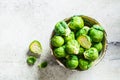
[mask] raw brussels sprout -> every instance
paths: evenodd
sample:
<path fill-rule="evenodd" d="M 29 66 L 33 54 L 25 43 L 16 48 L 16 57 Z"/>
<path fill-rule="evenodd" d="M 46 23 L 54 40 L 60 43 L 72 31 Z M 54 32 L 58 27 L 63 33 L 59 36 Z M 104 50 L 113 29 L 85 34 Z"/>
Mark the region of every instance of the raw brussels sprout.
<path fill-rule="evenodd" d="M 68 26 L 66 22 L 65 21 L 62 21 L 58 22 L 55 26 L 55 33 L 59 35 L 68 36 L 69 35 L 71 31 Z"/>
<path fill-rule="evenodd" d="M 88 49 L 90 48 L 92 44 L 91 43 L 90 37 L 86 35 L 80 35 L 77 39 L 77 40 L 82 47 Z"/>
<path fill-rule="evenodd" d="M 74 32 L 71 32 L 70 35 L 64 37 L 65 42 L 67 42 L 71 40 L 75 39 Z"/>
<path fill-rule="evenodd" d="M 36 57 L 33 56 L 29 56 L 27 59 L 28 66 L 29 65 L 34 65 L 34 64 L 36 61 Z"/>
<path fill-rule="evenodd" d="M 98 51 L 99 53 L 102 49 L 102 43 L 100 42 L 94 45 L 94 46 Z"/>
<path fill-rule="evenodd" d="M 59 47 L 63 45 L 64 43 L 64 39 L 60 36 L 54 36 L 51 40 L 51 42 L 52 46 L 57 47 Z"/>
<path fill-rule="evenodd" d="M 83 27 L 83 28 L 79 30 L 76 34 L 76 38 L 77 37 L 84 34 L 87 35 L 90 28 L 86 26 Z"/>
<path fill-rule="evenodd" d="M 98 52 L 96 48 L 92 47 L 91 48 L 85 51 L 84 54 L 85 59 L 90 60 L 88 61 L 93 61 L 97 59 L 98 57 Z"/>
<path fill-rule="evenodd" d="M 36 40 L 35 40 L 29 45 L 29 49 L 31 53 L 30 54 L 30 55 L 35 56 L 36 56 L 36 57 L 40 55 L 42 51 L 42 47 L 40 42 Z"/>
<path fill-rule="evenodd" d="M 48 64 L 48 62 L 46 61 L 43 62 L 38 65 L 38 67 L 39 69 L 44 68 L 46 68 Z"/>
<path fill-rule="evenodd" d="M 93 28 L 97 30 L 104 31 L 103 27 L 100 27 L 102 26 L 95 24 L 97 25 L 93 25 Z"/>
<path fill-rule="evenodd" d="M 61 58 L 66 56 L 66 54 L 64 46 L 58 48 L 56 48 L 53 53 L 54 53 L 54 54 L 57 58 Z"/>
<path fill-rule="evenodd" d="M 82 56 L 83 56 L 84 50 L 85 52 L 84 48 L 80 47 L 79 50 L 79 55 Z"/>
<path fill-rule="evenodd" d="M 74 69 L 78 67 L 78 57 L 74 55 L 69 55 L 66 61 L 66 66 L 71 69 Z"/>
<path fill-rule="evenodd" d="M 68 24 L 69 27 L 73 30 L 79 30 L 79 29 L 84 27 L 84 22 L 82 18 L 77 16 L 76 16 L 72 17 L 72 18 Z"/>
<path fill-rule="evenodd" d="M 94 28 L 94 25 L 90 30 L 89 36 L 91 37 L 92 41 L 97 42 L 101 42 L 103 38 L 103 32 L 101 30 Z"/>
<path fill-rule="evenodd" d="M 66 47 L 66 52 L 70 54 L 78 54 L 79 53 L 79 49 L 80 45 L 79 44 L 76 40 L 71 40 L 67 42 Z"/>
<path fill-rule="evenodd" d="M 91 66 L 90 62 L 84 59 L 79 59 L 79 66 L 81 70 L 86 70 L 90 68 Z"/>

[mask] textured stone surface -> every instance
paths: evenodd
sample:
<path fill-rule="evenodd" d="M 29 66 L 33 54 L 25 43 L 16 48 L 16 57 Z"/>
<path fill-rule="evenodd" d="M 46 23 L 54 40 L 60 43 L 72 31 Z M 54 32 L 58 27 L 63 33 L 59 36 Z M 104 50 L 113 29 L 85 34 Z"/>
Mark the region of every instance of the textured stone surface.
<path fill-rule="evenodd" d="M 118 0 L 65 0 L 15 0 L 0 0 L 0 80 L 120 80 L 120 25 L 120 13 L 120 1 Z M 82 14 L 90 16 L 101 22 L 107 32 L 108 36 L 109 45 L 105 56 L 103 60 L 96 66 L 89 70 L 85 71 L 77 72 L 79 71 L 72 71 L 65 69 L 58 65 L 50 54 L 49 41 L 50 35 L 53 29 L 56 22 L 70 16 L 74 15 L 77 14 Z M 43 47 L 43 53 L 34 66 L 28 66 L 26 63 L 26 54 L 28 50 L 28 46 L 31 41 L 36 39 L 39 40 L 41 43 Z M 37 64 L 42 61 L 43 61 L 45 60 L 49 61 L 47 68 L 40 70 L 37 68 Z"/>

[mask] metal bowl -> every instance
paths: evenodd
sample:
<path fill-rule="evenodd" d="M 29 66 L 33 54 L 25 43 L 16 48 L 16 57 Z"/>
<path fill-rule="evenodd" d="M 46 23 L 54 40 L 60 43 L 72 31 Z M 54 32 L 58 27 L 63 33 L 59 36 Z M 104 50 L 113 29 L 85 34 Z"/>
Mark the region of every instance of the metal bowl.
<path fill-rule="evenodd" d="M 107 35 L 104 29 L 104 35 L 102 43 L 103 44 L 103 48 L 99 55 L 98 59 L 96 59 L 93 63 L 92 61 L 92 66 L 90 68 L 98 64 L 103 58 L 105 54 L 107 47 Z M 82 15 L 77 15 L 83 18 L 82 19 L 84 20 L 84 25 L 87 26 L 91 27 L 95 24 L 99 24 L 99 25 L 101 24 L 94 19 L 90 17 Z M 51 44 L 51 43 L 50 41 L 51 54 L 52 55 L 53 55 L 55 59 L 58 63 L 59 65 L 65 68 L 67 68 L 59 59 L 54 56 L 53 52 L 53 48 Z M 70 21 L 71 17 L 67 18 L 63 20 L 66 21 L 68 23 Z M 55 33 L 53 29 L 51 36 L 50 40 L 51 40 L 51 38 L 55 35 L 53 34 Z M 75 70 L 81 71 L 83 70 L 77 69 L 72 70 L 74 71 Z"/>

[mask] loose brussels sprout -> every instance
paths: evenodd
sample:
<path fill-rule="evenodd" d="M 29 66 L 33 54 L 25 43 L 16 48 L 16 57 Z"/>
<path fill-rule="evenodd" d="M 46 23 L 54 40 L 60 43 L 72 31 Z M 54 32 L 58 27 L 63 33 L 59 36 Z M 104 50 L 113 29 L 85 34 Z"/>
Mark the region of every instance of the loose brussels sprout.
<path fill-rule="evenodd" d="M 91 37 L 92 41 L 97 42 L 101 42 L 103 38 L 103 32 L 101 30 L 94 28 L 94 25 L 90 30 L 89 36 Z"/>
<path fill-rule="evenodd" d="M 76 16 L 72 17 L 72 18 L 68 24 L 69 27 L 73 30 L 79 30 L 79 29 L 84 27 L 84 22 L 82 18 L 77 16 Z"/>
<path fill-rule="evenodd" d="M 35 40 L 29 45 L 29 49 L 31 53 L 30 54 L 30 55 L 35 56 L 36 56 L 36 57 L 40 55 L 42 51 L 42 47 L 40 42 L 36 40 Z"/>
<path fill-rule="evenodd" d="M 99 53 L 102 49 L 102 43 L 100 42 L 94 45 L 94 46 L 98 51 Z"/>
<path fill-rule="evenodd" d="M 80 47 L 79 50 L 79 55 L 82 56 L 83 56 L 84 50 L 85 52 L 84 48 Z"/>
<path fill-rule="evenodd" d="M 91 66 L 90 62 L 84 59 L 79 59 L 79 66 L 81 70 L 86 70 L 90 68 Z"/>
<path fill-rule="evenodd" d="M 62 21 L 58 22 L 55 26 L 55 33 L 62 36 L 63 35 L 64 36 L 68 36 L 69 35 L 71 31 L 68 26 L 66 22 L 65 21 Z"/>
<path fill-rule="evenodd" d="M 49 62 L 45 61 L 41 63 L 38 65 L 38 67 L 39 69 L 47 67 L 48 63 Z"/>
<path fill-rule="evenodd" d="M 57 58 L 61 58 L 66 56 L 66 54 L 64 46 L 58 48 L 56 48 L 53 53 L 54 53 L 54 54 Z"/>
<path fill-rule="evenodd" d="M 77 40 L 82 47 L 88 49 L 90 48 L 92 44 L 91 43 L 90 37 L 86 35 L 80 35 L 77 39 Z"/>
<path fill-rule="evenodd" d="M 70 35 L 64 37 L 65 42 L 67 42 L 71 40 L 75 39 L 74 32 L 71 32 Z"/>
<path fill-rule="evenodd" d="M 95 24 L 97 25 L 93 25 L 93 28 L 97 30 L 104 31 L 103 27 L 100 27 L 102 26 Z"/>
<path fill-rule="evenodd" d="M 69 55 L 66 61 L 66 66 L 71 69 L 74 69 L 78 67 L 78 57 L 74 55 Z"/>
<path fill-rule="evenodd" d="M 27 59 L 28 66 L 29 65 L 34 65 L 34 64 L 36 61 L 36 57 L 33 56 L 29 56 Z"/>
<path fill-rule="evenodd" d="M 67 53 L 72 54 L 78 54 L 79 52 L 79 47 L 80 47 L 79 43 L 75 40 L 71 40 L 66 43 L 66 48 L 65 48 Z"/>
<path fill-rule="evenodd" d="M 87 35 L 90 28 L 86 26 L 83 27 L 83 28 L 79 30 L 76 34 L 76 37 L 80 37 L 79 36 L 84 34 Z"/>
<path fill-rule="evenodd" d="M 54 36 L 51 40 L 51 42 L 52 46 L 57 47 L 59 47 L 63 45 L 64 43 L 64 39 L 60 36 Z"/>
<path fill-rule="evenodd" d="M 96 48 L 92 47 L 91 48 L 85 51 L 84 54 L 85 59 L 90 60 L 88 61 L 93 61 L 97 59 L 98 57 L 98 52 Z"/>

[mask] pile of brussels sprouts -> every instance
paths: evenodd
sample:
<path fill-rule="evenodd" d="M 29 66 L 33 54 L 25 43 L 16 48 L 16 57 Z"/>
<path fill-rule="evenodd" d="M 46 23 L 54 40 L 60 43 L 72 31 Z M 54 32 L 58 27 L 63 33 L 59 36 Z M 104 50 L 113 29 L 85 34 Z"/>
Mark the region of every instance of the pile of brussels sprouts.
<path fill-rule="evenodd" d="M 59 22 L 55 25 L 54 34 L 51 39 L 51 44 L 54 56 L 68 68 L 73 69 L 85 70 L 89 69 L 92 65 L 92 62 L 96 60 L 98 58 L 103 47 L 102 41 L 103 41 L 104 34 L 104 30 L 100 25 L 96 24 L 95 24 L 91 26 L 86 26 L 84 20 L 79 16 L 72 16 L 69 22 L 65 22 L 64 20 Z"/>

